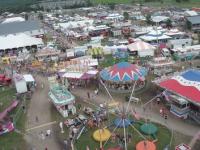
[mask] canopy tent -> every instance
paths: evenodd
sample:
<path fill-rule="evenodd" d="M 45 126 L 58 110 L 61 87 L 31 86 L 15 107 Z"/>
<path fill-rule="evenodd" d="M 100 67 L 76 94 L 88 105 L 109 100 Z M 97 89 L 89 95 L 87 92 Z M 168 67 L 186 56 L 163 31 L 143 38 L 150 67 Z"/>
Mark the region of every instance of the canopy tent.
<path fill-rule="evenodd" d="M 146 76 L 147 72 L 145 68 L 139 67 L 133 64 L 131 64 L 127 62 L 121 62 L 119 63 L 114 65 L 114 66 L 107 68 L 106 68 L 100 72 L 100 75 L 103 80 L 115 82 L 130 82 L 138 80 L 140 80 L 144 81 Z"/>
<path fill-rule="evenodd" d="M 25 81 L 28 82 L 35 82 L 35 80 L 31 74 L 26 74 L 24 75 L 23 76 Z"/>
<path fill-rule="evenodd" d="M 156 23 L 163 22 L 167 21 L 169 18 L 170 17 L 164 16 L 153 16 L 152 15 L 151 20 Z"/>
<path fill-rule="evenodd" d="M 155 47 L 148 43 L 141 41 L 137 41 L 133 43 L 128 45 L 128 49 L 131 51 L 135 51 L 150 50 L 154 50 L 155 48 Z"/>
<path fill-rule="evenodd" d="M 133 52 L 137 51 L 138 52 L 138 56 L 143 57 L 150 56 L 154 56 L 154 51 L 156 48 L 150 44 L 142 41 L 137 41 L 133 43 L 128 45 L 128 47 L 129 51 Z"/>
<path fill-rule="evenodd" d="M 97 56 L 98 55 L 103 55 L 103 48 L 101 47 L 93 47 L 95 48 L 91 48 L 87 51 L 89 51 L 89 54 L 93 56 L 93 55 Z"/>
<path fill-rule="evenodd" d="M 63 72 L 60 73 L 61 77 L 65 78 L 78 79 L 88 79 L 96 76 L 98 72 L 97 70 L 90 70 L 86 72 L 69 72 L 61 73 Z"/>
<path fill-rule="evenodd" d="M 1 23 L 3 24 L 15 22 L 20 22 L 25 21 L 25 19 L 21 17 L 10 17 L 12 18 L 7 18 Z"/>
<path fill-rule="evenodd" d="M 22 47 L 37 45 L 41 45 L 43 44 L 42 39 L 38 38 L 35 38 L 22 33 L 16 35 L 0 36 L 0 49 L 4 50 L 6 49 L 10 49 Z"/>
<path fill-rule="evenodd" d="M 186 98 L 188 100 L 194 103 L 200 104 L 200 71 L 198 70 L 188 70 L 172 77 L 166 79 L 160 80 L 155 81 L 159 86 L 167 90 Z"/>
<path fill-rule="evenodd" d="M 145 35 L 138 37 L 141 39 L 148 42 L 149 41 L 164 40 L 171 39 L 171 37 L 162 33 L 163 32 L 159 31 L 152 30 L 152 31 Z"/>

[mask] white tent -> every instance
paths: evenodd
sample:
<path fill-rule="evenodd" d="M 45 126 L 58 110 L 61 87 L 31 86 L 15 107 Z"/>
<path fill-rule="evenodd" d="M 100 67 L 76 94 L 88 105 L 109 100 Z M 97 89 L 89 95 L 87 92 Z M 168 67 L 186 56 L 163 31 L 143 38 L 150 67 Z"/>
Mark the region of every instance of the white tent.
<path fill-rule="evenodd" d="M 22 33 L 21 34 L 13 35 L 4 36 L 0 36 L 0 49 L 4 50 L 5 49 L 11 49 L 16 48 L 29 46 L 36 45 L 42 45 L 43 43 L 42 39 L 38 38 L 35 38 Z"/>
<path fill-rule="evenodd" d="M 141 57 L 150 56 L 154 56 L 154 53 L 155 47 L 150 44 L 147 43 L 142 41 L 137 41 L 133 43 L 128 45 L 129 52 L 130 51 L 132 52 L 137 51 L 139 56 Z"/>
<path fill-rule="evenodd" d="M 150 41 L 163 40 L 171 39 L 171 37 L 162 33 L 163 32 L 159 31 L 152 30 L 152 31 L 145 35 L 138 37 L 141 39 L 145 41 L 149 41 L 150 43 Z"/>
<path fill-rule="evenodd" d="M 170 18 L 166 16 L 152 16 L 151 18 L 153 22 L 158 23 L 162 21 L 166 21 Z"/>
<path fill-rule="evenodd" d="M 7 18 L 1 23 L 4 24 L 14 22 L 21 22 L 25 21 L 25 19 L 21 17 L 13 17 L 11 18 Z"/>
<path fill-rule="evenodd" d="M 31 74 L 26 74 L 24 75 L 23 76 L 25 81 L 28 82 L 35 82 L 35 80 Z"/>

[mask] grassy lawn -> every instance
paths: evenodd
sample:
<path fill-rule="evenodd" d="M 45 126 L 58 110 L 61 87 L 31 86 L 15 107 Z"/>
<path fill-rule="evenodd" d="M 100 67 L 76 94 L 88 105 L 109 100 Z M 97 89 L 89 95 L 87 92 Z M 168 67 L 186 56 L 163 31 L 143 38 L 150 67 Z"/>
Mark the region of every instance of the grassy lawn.
<path fill-rule="evenodd" d="M 15 148 L 17 150 L 26 150 L 26 143 L 23 138 L 23 135 L 20 134 L 15 132 L 11 132 L 0 136 L 0 149 L 3 150 L 13 150 Z M 0 91 L 0 102 L 4 105 L 0 106 L 0 112 L 1 112 L 10 105 L 13 99 L 14 99 L 15 93 L 15 89 L 6 87 L 3 92 L 1 88 Z M 26 118 L 26 114 L 22 112 L 20 114 L 15 127 L 20 130 L 24 130 L 25 122 Z M 10 116 L 14 116 L 19 109 L 22 109 L 18 107 L 10 113 Z"/>
<path fill-rule="evenodd" d="M 97 4 L 108 4 L 113 3 L 120 4 L 124 3 L 123 4 L 131 3 L 131 0 L 94 0 L 94 3 Z"/>
<path fill-rule="evenodd" d="M 2 106 L 0 106 L 0 112 L 4 111 L 11 103 L 14 98 L 15 94 L 15 89 L 6 87 L 1 87 L 0 90 L 0 104 L 1 102 Z"/>
<path fill-rule="evenodd" d="M 176 0 L 163 0 L 163 3 L 159 2 L 155 0 L 155 1 L 152 0 L 152 2 L 146 2 L 143 0 L 94 0 L 94 3 L 97 4 L 109 4 L 113 3 L 118 4 L 131 4 L 138 3 L 142 2 L 142 4 L 150 6 L 154 6 L 163 7 L 169 6 L 172 7 L 170 6 L 183 7 L 195 7 L 200 6 L 200 1 L 198 0 L 191 0 L 184 2 L 177 3 Z"/>
<path fill-rule="evenodd" d="M 75 143 L 77 149 L 85 149 L 87 145 L 88 146 L 94 149 L 99 147 L 99 143 L 94 140 L 92 136 L 94 131 L 97 129 L 86 129 L 88 130 L 84 133 L 82 135 L 79 140 Z M 157 125 L 158 129 L 158 131 L 157 136 L 158 140 L 156 143 L 157 149 L 161 150 L 162 149 L 168 144 L 169 144 L 170 138 L 171 138 L 171 134 L 169 130 L 163 126 Z M 126 130 L 126 132 L 132 135 L 132 139 L 130 143 L 128 143 L 128 150 L 134 150 L 136 145 L 139 141 L 143 140 L 143 139 L 132 127 L 128 127 Z M 108 141 L 108 142 L 105 146 L 105 148 L 114 147 L 120 144 L 116 142 L 113 143 L 112 141 Z M 120 133 L 118 134 L 123 135 L 123 130 L 122 128 L 118 128 L 115 133 Z M 140 125 L 140 123 L 135 123 L 134 125 L 139 131 Z M 153 138 L 149 136 L 145 136 L 147 137 L 147 139 L 153 140 Z M 111 131 L 113 130 L 113 126 L 110 130 Z M 85 144 L 86 143 L 88 144 Z"/>

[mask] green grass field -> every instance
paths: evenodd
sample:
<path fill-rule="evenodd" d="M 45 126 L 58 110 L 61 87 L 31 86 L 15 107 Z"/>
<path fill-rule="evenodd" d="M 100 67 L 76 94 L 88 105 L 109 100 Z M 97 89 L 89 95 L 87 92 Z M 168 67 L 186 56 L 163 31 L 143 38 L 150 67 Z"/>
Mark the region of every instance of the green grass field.
<path fill-rule="evenodd" d="M 94 4 L 113 4 L 111 3 L 118 4 L 133 4 L 133 5 L 141 2 L 143 4 L 149 6 L 166 7 L 166 6 L 170 7 L 174 6 L 173 7 L 177 6 L 175 7 L 199 7 L 200 5 L 200 0 L 190 0 L 187 2 L 183 2 L 177 3 L 176 0 L 163 0 L 163 2 L 162 3 L 156 0 L 151 2 L 146 2 L 143 0 L 139 1 L 141 0 L 94 0 Z"/>
<path fill-rule="evenodd" d="M 97 129 L 88 129 L 88 130 L 85 134 L 84 132 L 78 141 L 77 141 L 75 145 L 77 150 L 87 149 L 86 148 L 86 146 L 88 146 L 93 149 L 98 148 L 99 148 L 99 143 L 94 140 L 92 136 L 94 131 Z M 160 150 L 164 148 L 170 141 L 171 135 L 170 131 L 166 128 L 162 126 L 158 125 L 158 131 L 157 136 L 158 140 L 156 143 L 157 149 Z M 131 127 L 129 127 L 126 129 L 127 133 L 128 133 L 132 135 L 132 139 L 130 143 L 128 143 L 128 150 L 135 150 L 135 147 L 137 143 L 144 139 Z M 105 146 L 105 148 L 114 147 L 118 145 L 119 143 L 116 142 L 114 143 L 110 141 L 108 141 L 108 142 Z M 121 129 L 117 129 L 115 133 L 120 133 L 120 135 L 123 135 L 123 128 L 119 128 Z M 140 125 L 139 123 L 135 123 L 134 125 L 139 131 Z M 145 136 L 147 137 L 147 139 L 153 140 L 153 138 L 149 136 Z M 112 128 L 111 132 L 113 130 Z"/>
<path fill-rule="evenodd" d="M 23 135 L 19 134 L 15 132 L 11 132 L 0 136 L 0 150 L 14 150 L 12 149 L 21 150 L 26 150 L 26 143 L 23 138 Z M 5 87 L 4 90 L 0 89 L 0 104 L 1 102 L 2 106 L 0 106 L 0 112 L 1 112 L 10 105 L 15 96 L 15 90 L 16 89 L 12 88 Z M 24 130 L 25 126 L 26 114 L 22 113 L 21 113 L 16 123 L 16 128 L 22 130 Z M 13 117 L 20 108 L 18 106 L 16 109 L 12 111 L 9 115 Z"/>

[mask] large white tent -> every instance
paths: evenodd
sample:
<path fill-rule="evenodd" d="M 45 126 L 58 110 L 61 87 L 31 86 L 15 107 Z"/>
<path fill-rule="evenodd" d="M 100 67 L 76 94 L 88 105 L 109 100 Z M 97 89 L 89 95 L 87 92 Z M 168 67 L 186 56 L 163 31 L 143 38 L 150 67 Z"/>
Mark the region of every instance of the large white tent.
<path fill-rule="evenodd" d="M 20 22 L 25 21 L 25 19 L 21 17 L 13 17 L 11 18 L 7 18 L 1 23 L 4 24 L 14 22 Z"/>
<path fill-rule="evenodd" d="M 150 56 L 154 56 L 154 51 L 156 48 L 150 44 L 142 41 L 137 41 L 135 42 L 131 44 L 130 44 L 127 46 L 130 52 L 134 52 L 134 51 L 138 52 L 138 56 L 143 57 Z"/>
<path fill-rule="evenodd" d="M 138 37 L 144 41 L 148 42 L 160 40 L 166 40 L 171 39 L 171 37 L 164 34 L 160 31 L 152 30 L 152 31 L 145 35 Z"/>
<path fill-rule="evenodd" d="M 22 33 L 21 34 L 11 35 L 11 34 L 7 36 L 0 36 L 0 48 L 1 50 L 10 49 L 22 47 L 37 45 L 42 45 L 43 43 L 42 39 L 38 38 L 35 38 Z"/>

